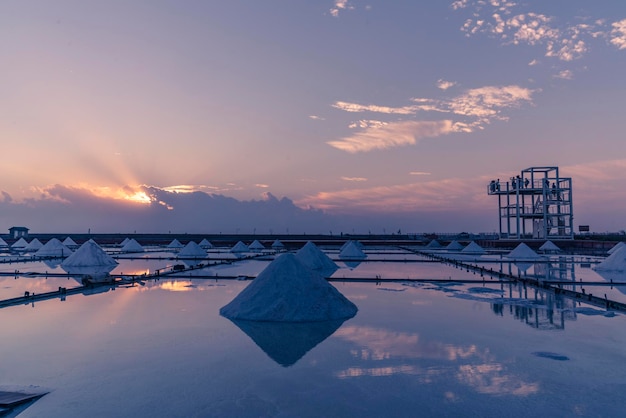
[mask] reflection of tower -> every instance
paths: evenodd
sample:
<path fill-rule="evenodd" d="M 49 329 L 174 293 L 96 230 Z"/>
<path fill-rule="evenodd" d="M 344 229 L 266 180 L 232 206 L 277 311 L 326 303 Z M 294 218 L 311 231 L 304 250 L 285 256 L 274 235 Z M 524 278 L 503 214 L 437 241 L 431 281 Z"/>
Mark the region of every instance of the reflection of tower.
<path fill-rule="evenodd" d="M 499 316 L 503 316 L 507 313 L 516 319 L 534 328 L 545 330 L 557 330 L 565 328 L 565 321 L 571 321 L 576 320 L 575 307 L 575 302 L 571 300 L 542 289 L 530 288 L 521 283 L 512 283 L 508 285 L 509 301 L 506 303 L 496 303 L 491 305 L 492 311 Z"/>
<path fill-rule="evenodd" d="M 492 181 L 488 186 L 488 194 L 498 196 L 499 212 L 499 235 L 503 238 L 569 239 L 573 239 L 572 182 L 571 178 L 560 177 L 558 167 L 531 167 L 521 171 L 520 175 L 511 178 L 508 182 Z"/>

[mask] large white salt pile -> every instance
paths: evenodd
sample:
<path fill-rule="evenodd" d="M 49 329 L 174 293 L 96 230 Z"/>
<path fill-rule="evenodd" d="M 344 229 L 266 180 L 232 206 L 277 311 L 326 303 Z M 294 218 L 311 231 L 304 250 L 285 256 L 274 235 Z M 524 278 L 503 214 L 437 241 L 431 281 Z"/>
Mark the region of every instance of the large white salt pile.
<path fill-rule="evenodd" d="M 243 290 L 231 302 L 220 309 L 220 314 L 230 319 L 236 319 L 261 321 L 305 322 L 324 321 L 352 318 L 357 312 L 358 308 L 320 275 L 303 264 L 295 255 L 288 253 L 278 257 L 273 261 Z"/>
<path fill-rule="evenodd" d="M 513 259 L 531 260 L 541 258 L 538 254 L 524 243 L 520 243 L 517 247 L 508 253 L 507 257 Z"/>
<path fill-rule="evenodd" d="M 473 241 L 471 241 L 468 245 L 461 250 L 462 253 L 467 254 L 483 254 L 486 252 L 485 251 L 480 245 Z"/>
<path fill-rule="evenodd" d="M 138 253 L 143 252 L 145 251 L 143 247 L 134 238 L 129 240 L 122 246 L 121 250 L 122 252 L 131 253 Z"/>
<path fill-rule="evenodd" d="M 451 251 L 460 251 L 464 248 L 462 244 L 455 240 L 452 240 L 445 248 L 446 250 Z"/>
<path fill-rule="evenodd" d="M 231 248 L 230 252 L 235 253 L 240 253 L 249 252 L 250 250 L 248 246 L 241 241 L 239 241 Z"/>
<path fill-rule="evenodd" d="M 624 247 L 626 245 L 624 242 L 620 242 L 618 243 L 610 249 L 608 250 L 608 254 L 610 255 L 612 254 L 620 248 Z"/>
<path fill-rule="evenodd" d="M 205 238 L 199 243 L 199 246 L 204 249 L 212 249 L 213 247 L 212 243 Z"/>
<path fill-rule="evenodd" d="M 433 249 L 437 249 L 442 247 L 442 245 L 436 239 L 432 239 L 426 246 L 426 248 Z"/>
<path fill-rule="evenodd" d="M 62 244 L 71 249 L 73 248 L 77 248 L 78 246 L 78 245 L 72 238 L 68 236 L 65 239 L 62 243 Z"/>
<path fill-rule="evenodd" d="M 594 270 L 603 271 L 626 271 L 626 246 L 621 246 L 623 247 L 617 249 L 613 253 L 600 263 L 594 267 Z"/>
<path fill-rule="evenodd" d="M 167 247 L 167 248 L 177 250 L 175 249 L 179 249 L 183 248 L 183 246 L 177 239 L 173 239 Z"/>
<path fill-rule="evenodd" d="M 308 241 L 301 249 L 296 252 L 296 258 L 305 265 L 311 269 L 319 272 L 325 276 L 331 276 L 339 267 L 323 252 L 312 242 Z"/>
<path fill-rule="evenodd" d="M 539 251 L 544 253 L 547 254 L 553 253 L 557 253 L 561 252 L 561 249 L 555 244 L 552 241 L 548 240 L 543 244 L 539 247 Z"/>
<path fill-rule="evenodd" d="M 70 249 L 60 241 L 56 238 L 52 238 L 41 247 L 34 255 L 38 257 L 64 257 L 68 256 L 72 254 L 72 250 Z"/>
<path fill-rule="evenodd" d="M 28 244 L 28 243 L 22 236 L 20 239 L 11 245 L 11 248 L 16 250 L 20 250 L 25 248 Z"/>
<path fill-rule="evenodd" d="M 119 264 L 110 256 L 96 243 L 92 240 L 89 240 L 82 245 L 71 255 L 60 264 L 67 272 L 67 268 L 80 267 L 114 266 Z"/>
<path fill-rule="evenodd" d="M 196 243 L 194 241 L 190 241 L 185 247 L 178 252 L 178 257 L 185 258 L 203 258 L 207 256 L 207 252 L 201 247 Z"/>
<path fill-rule="evenodd" d="M 249 245 L 249 249 L 253 251 L 254 252 L 259 252 L 266 248 L 265 247 L 260 241 L 256 240 Z"/>
<path fill-rule="evenodd" d="M 25 251 L 30 253 L 35 252 L 40 249 L 43 245 L 39 239 L 35 238 L 24 248 Z"/>
<path fill-rule="evenodd" d="M 344 245 L 342 249 L 339 254 L 340 259 L 358 260 L 362 260 L 368 257 L 367 256 L 358 245 L 355 241 L 348 241 L 347 245 Z"/>

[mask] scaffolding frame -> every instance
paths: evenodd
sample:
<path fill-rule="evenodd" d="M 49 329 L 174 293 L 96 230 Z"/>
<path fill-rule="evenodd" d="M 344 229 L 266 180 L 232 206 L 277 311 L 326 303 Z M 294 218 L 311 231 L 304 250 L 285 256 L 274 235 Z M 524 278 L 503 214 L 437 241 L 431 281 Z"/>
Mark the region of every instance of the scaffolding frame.
<path fill-rule="evenodd" d="M 488 186 L 488 195 L 498 195 L 499 232 L 500 238 L 526 239 L 574 239 L 572 193 L 572 178 L 559 176 L 559 167 L 530 167 L 521 171 L 519 175 L 512 177 L 508 181 L 492 180 Z"/>

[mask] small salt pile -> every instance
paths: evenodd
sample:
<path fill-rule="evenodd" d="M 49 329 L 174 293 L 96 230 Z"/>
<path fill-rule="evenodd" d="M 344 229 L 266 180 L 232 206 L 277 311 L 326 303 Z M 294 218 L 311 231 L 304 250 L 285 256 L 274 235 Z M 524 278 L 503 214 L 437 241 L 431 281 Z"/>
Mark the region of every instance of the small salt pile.
<path fill-rule="evenodd" d="M 462 244 L 455 240 L 451 241 L 445 248 L 447 251 L 460 251 L 464 248 Z"/>
<path fill-rule="evenodd" d="M 538 259 L 541 257 L 525 243 L 521 243 L 506 256 L 509 258 L 519 260 L 533 260 Z"/>
<path fill-rule="evenodd" d="M 362 260 L 368 257 L 367 256 L 355 241 L 348 241 L 342 248 L 339 254 L 339 258 L 343 260 L 345 259 L 350 260 Z"/>
<path fill-rule="evenodd" d="M 544 253 L 545 254 L 552 254 L 561 252 L 561 249 L 555 244 L 552 241 L 548 240 L 543 244 L 539 247 L 539 251 Z"/>
<path fill-rule="evenodd" d="M 123 245 L 121 249 L 122 252 L 131 253 L 138 253 L 143 252 L 145 251 L 143 247 L 134 239 L 130 239 L 130 240 L 126 242 L 127 243 Z"/>
<path fill-rule="evenodd" d="M 231 249 L 230 252 L 233 253 L 240 253 L 249 252 L 250 250 L 248 246 L 244 243 L 242 241 L 238 241 Z"/>
<path fill-rule="evenodd" d="M 213 247 L 212 243 L 205 238 L 199 244 L 200 247 L 204 249 L 212 249 Z"/>
<path fill-rule="evenodd" d="M 116 266 L 118 263 L 110 256 L 93 240 L 88 240 L 71 255 L 60 264 L 67 272 L 67 268 L 82 267 Z"/>
<path fill-rule="evenodd" d="M 231 302 L 220 309 L 220 314 L 230 319 L 237 319 L 259 321 L 303 322 L 326 321 L 350 318 L 357 314 L 358 308 L 318 273 L 313 271 L 300 261 L 295 255 L 287 253 L 278 257 L 271 263 L 243 290 Z"/>
<path fill-rule="evenodd" d="M 249 245 L 249 249 L 253 251 L 254 252 L 259 252 L 265 249 L 265 247 L 260 241 L 256 240 Z"/>
<path fill-rule="evenodd" d="M 331 276 L 339 267 L 323 252 L 312 242 L 308 241 L 296 254 L 296 258 L 305 265 L 311 269 L 320 273 L 325 276 Z"/>
<path fill-rule="evenodd" d="M 626 272 L 626 246 L 622 246 L 614 251 L 613 253 L 600 263 L 594 267 L 594 270 L 601 271 L 615 271 Z"/>
<path fill-rule="evenodd" d="M 467 254 L 483 254 L 486 252 L 485 251 L 480 245 L 473 241 L 471 241 L 466 247 L 461 250 L 462 253 Z"/>
<path fill-rule="evenodd" d="M 173 239 L 167 247 L 167 248 L 175 250 L 183 248 L 183 246 L 177 239 Z"/>
<path fill-rule="evenodd" d="M 207 256 L 207 252 L 201 247 L 196 243 L 194 241 L 190 241 L 184 248 L 179 251 L 178 257 L 187 258 L 203 258 Z"/>
<path fill-rule="evenodd" d="M 72 250 L 70 249 L 60 241 L 56 238 L 52 238 L 41 247 L 34 255 L 38 257 L 64 257 L 68 256 L 72 254 Z"/>

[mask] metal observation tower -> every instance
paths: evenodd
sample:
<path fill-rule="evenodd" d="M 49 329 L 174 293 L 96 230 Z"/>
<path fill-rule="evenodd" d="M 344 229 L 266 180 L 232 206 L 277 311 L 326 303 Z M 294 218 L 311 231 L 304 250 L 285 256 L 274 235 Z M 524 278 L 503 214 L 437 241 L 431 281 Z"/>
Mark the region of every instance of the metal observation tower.
<path fill-rule="evenodd" d="M 504 182 L 499 179 L 491 181 L 488 186 L 488 194 L 498 196 L 499 216 L 499 233 L 501 238 L 526 239 L 574 239 L 572 196 L 572 178 L 560 177 L 558 167 L 531 167 L 521 171 L 520 175 L 515 176 Z"/>

